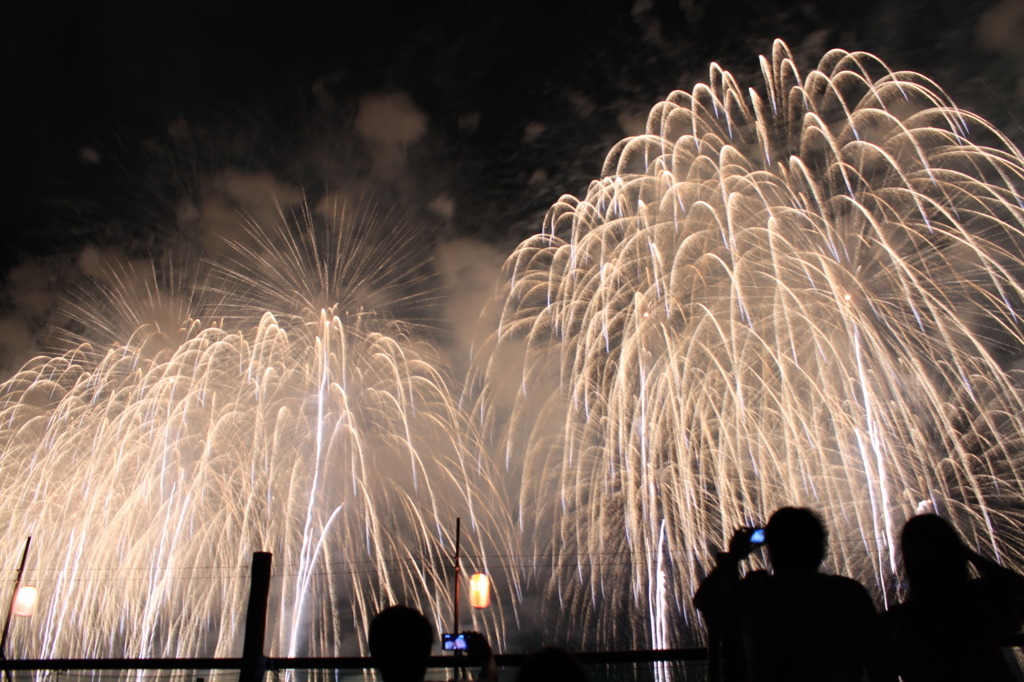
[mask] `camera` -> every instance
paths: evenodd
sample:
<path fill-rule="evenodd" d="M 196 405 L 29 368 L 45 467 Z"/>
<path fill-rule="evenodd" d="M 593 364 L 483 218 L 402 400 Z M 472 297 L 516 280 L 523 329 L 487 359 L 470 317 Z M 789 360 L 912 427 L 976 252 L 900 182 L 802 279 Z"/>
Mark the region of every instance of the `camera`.
<path fill-rule="evenodd" d="M 749 540 L 752 545 L 759 545 L 765 543 L 765 528 L 755 528 L 752 532 Z"/>
<path fill-rule="evenodd" d="M 445 633 L 442 636 L 443 649 L 446 651 L 466 651 L 468 647 L 465 634 Z"/>

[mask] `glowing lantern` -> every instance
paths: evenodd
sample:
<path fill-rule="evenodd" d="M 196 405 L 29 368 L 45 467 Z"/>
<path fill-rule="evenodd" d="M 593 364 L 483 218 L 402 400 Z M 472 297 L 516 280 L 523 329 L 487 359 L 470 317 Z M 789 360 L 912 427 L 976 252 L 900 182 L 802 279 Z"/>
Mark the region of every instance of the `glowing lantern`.
<path fill-rule="evenodd" d="M 480 609 L 488 607 L 490 602 L 489 587 L 489 580 L 488 576 L 482 573 L 476 573 L 471 577 L 470 584 L 470 603 L 472 607 Z"/>
<path fill-rule="evenodd" d="M 12 608 L 12 613 L 17 616 L 32 616 L 35 609 L 37 598 L 37 588 L 30 586 L 23 586 L 18 589 Z"/>

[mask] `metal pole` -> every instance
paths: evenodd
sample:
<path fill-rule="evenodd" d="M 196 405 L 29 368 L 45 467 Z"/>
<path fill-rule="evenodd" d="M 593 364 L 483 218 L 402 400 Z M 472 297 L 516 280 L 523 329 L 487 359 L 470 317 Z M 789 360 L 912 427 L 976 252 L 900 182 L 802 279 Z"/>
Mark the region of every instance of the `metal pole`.
<path fill-rule="evenodd" d="M 271 572 L 272 554 L 267 552 L 254 552 L 251 573 L 250 595 L 247 609 L 241 668 L 239 674 L 238 682 L 261 682 L 267 669 L 267 660 L 263 649 L 264 645 L 267 609 Z"/>
<path fill-rule="evenodd" d="M 8 609 L 2 636 L 0 639 L 0 660 L 6 660 L 6 645 L 13 612 L 13 608 L 20 586 L 27 557 L 31 541 L 31 536 L 27 536 L 25 545 Z M 5 670 L 5 675 L 7 682 L 12 682 L 13 678 L 12 670 Z"/>
<path fill-rule="evenodd" d="M 455 554 L 454 561 L 455 576 L 454 581 L 453 616 L 453 628 L 452 633 L 459 634 L 459 608 L 460 576 L 460 549 L 461 527 L 461 519 L 457 516 L 456 527 Z M 466 679 L 466 672 L 464 667 L 458 666 L 455 670 L 455 680 Z M 456 660 L 460 659 L 464 652 L 456 649 L 454 652 Z"/>
<path fill-rule="evenodd" d="M 456 532 L 454 567 L 455 574 L 454 585 L 453 633 L 457 634 L 459 631 L 459 599 L 460 565 L 460 547 L 461 519 L 457 517 Z"/>
<path fill-rule="evenodd" d="M 8 607 L 5 624 L 3 630 L 2 637 L 0 637 L 0 659 L 6 659 L 6 645 L 13 613 L 13 608 L 22 578 L 31 541 L 31 536 L 27 536 L 25 545 L 10 601 Z"/>

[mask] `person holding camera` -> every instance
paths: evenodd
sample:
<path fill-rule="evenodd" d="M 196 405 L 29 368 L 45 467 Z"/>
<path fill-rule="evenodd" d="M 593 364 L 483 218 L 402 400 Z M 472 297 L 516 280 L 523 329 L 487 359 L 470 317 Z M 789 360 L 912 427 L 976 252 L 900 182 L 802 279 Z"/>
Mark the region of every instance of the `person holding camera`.
<path fill-rule="evenodd" d="M 368 642 L 372 662 L 380 673 L 384 682 L 424 682 L 435 634 L 428 620 L 416 609 L 401 605 L 385 608 L 374 617 L 370 624 Z M 497 670 L 490 645 L 482 634 L 474 632 L 465 632 L 451 639 L 462 643 L 466 655 L 465 664 L 474 666 L 481 665 L 480 672 L 476 678 L 477 682 L 497 682 Z"/>
<path fill-rule="evenodd" d="M 810 509 L 787 507 L 775 512 L 762 532 L 772 572 L 753 571 L 741 578 L 738 564 L 750 554 L 761 534 L 750 528 L 737 529 L 730 541 L 729 551 L 718 555 L 716 568 L 704 579 L 693 599 L 711 631 L 722 638 L 724 650 L 731 654 L 726 660 L 725 679 L 764 682 L 860 682 L 866 670 L 872 682 L 897 679 L 885 667 L 880 642 L 877 611 L 866 589 L 853 579 L 818 572 L 826 552 L 827 534 L 819 518 Z"/>
<path fill-rule="evenodd" d="M 1002 647 L 1010 636 L 1019 631 L 1024 620 L 1024 576 L 1000 566 L 966 547 L 955 530 L 945 519 L 933 514 L 924 514 L 910 518 L 900 535 L 903 569 L 909 586 L 908 598 L 885 613 L 882 626 L 897 671 L 906 682 L 1009 682 L 1017 679 Z M 969 578 L 969 567 L 975 568 L 978 578 Z"/>

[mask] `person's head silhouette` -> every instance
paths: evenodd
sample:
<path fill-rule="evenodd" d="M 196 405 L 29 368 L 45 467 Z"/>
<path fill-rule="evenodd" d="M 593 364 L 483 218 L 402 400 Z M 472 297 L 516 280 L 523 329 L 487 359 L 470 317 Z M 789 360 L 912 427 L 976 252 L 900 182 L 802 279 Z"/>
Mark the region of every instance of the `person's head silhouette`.
<path fill-rule="evenodd" d="M 378 613 L 371 622 L 369 632 L 369 649 L 374 665 L 380 672 L 384 682 L 420 682 L 424 679 L 433 641 L 433 630 L 429 622 L 418 610 L 404 606 L 392 606 Z"/>
<path fill-rule="evenodd" d="M 943 597 L 951 591 L 961 588 L 968 583 L 968 555 L 957 533 L 945 519 L 932 513 L 912 517 L 904 526 L 901 537 L 901 545 L 904 568 L 913 598 Z"/>
<path fill-rule="evenodd" d="M 765 530 L 765 538 L 774 574 L 813 573 L 817 571 L 824 557 L 826 549 L 827 534 L 819 518 L 811 510 L 803 508 L 784 507 L 776 511 L 770 518 Z"/>

